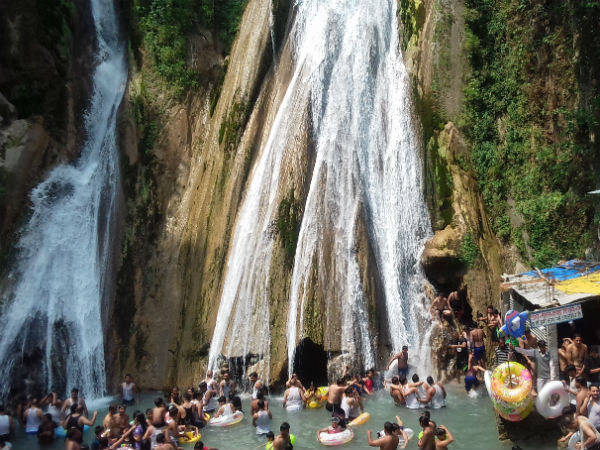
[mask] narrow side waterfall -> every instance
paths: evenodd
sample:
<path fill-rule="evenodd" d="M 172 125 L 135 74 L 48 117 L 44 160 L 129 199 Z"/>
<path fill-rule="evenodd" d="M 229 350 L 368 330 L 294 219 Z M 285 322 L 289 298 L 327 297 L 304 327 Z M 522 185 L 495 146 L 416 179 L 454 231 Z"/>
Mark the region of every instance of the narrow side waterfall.
<path fill-rule="evenodd" d="M 409 343 L 416 358 L 418 343 L 427 344 L 428 319 L 423 304 L 423 278 L 419 271 L 419 258 L 431 227 L 422 193 L 421 164 L 411 108 L 408 79 L 400 54 L 395 0 L 300 0 L 295 3 L 294 19 L 289 37 L 293 55 L 294 72 L 264 148 L 251 174 L 250 183 L 236 223 L 218 315 L 209 356 L 209 366 L 214 368 L 221 352 L 230 357 L 254 353 L 268 357 L 270 341 L 269 324 L 269 276 L 273 246 L 272 229 L 277 210 L 277 196 L 281 195 L 280 176 L 286 145 L 306 123 L 315 149 L 315 164 L 307 178 L 310 182 L 294 260 L 287 325 L 288 368 L 292 370 L 296 346 L 303 335 L 305 302 L 311 280 L 316 272 L 319 286 L 326 287 L 326 323 L 333 317 L 341 324 L 341 336 L 333 336 L 347 360 L 369 368 L 377 361 L 357 255 L 357 225 L 364 219 L 384 291 L 391 345 L 395 350 Z M 428 360 L 428 352 L 424 350 L 422 365 Z"/>
<path fill-rule="evenodd" d="M 56 167 L 46 180 L 37 186 L 31 194 L 32 214 L 18 242 L 19 257 L 11 275 L 13 288 L 2 300 L 0 348 L 0 377 L 3 381 L 0 396 L 5 397 L 11 390 L 10 380 L 26 374 L 25 384 L 39 389 L 65 391 L 77 386 L 83 395 L 92 398 L 101 396 L 106 389 L 102 314 L 104 310 L 111 264 L 111 242 L 114 238 L 115 215 L 120 187 L 119 156 L 116 144 L 116 125 L 117 111 L 123 96 L 127 75 L 124 44 L 120 41 L 113 0 L 90 0 L 98 44 L 97 65 L 93 78 L 93 93 L 85 121 L 86 139 L 77 163 Z"/>

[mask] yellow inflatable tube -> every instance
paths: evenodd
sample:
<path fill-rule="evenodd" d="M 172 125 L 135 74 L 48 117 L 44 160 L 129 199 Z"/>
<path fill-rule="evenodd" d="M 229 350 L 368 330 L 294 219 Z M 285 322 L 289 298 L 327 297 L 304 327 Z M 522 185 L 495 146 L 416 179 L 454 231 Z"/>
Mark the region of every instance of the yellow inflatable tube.
<path fill-rule="evenodd" d="M 354 419 L 348 424 L 351 426 L 358 426 L 362 425 L 367 422 L 370 418 L 371 417 L 370 413 L 366 412 L 364 412 Z"/>
<path fill-rule="evenodd" d="M 196 442 L 200 440 L 201 436 L 200 432 L 196 435 L 192 432 L 186 432 L 184 437 L 180 437 L 178 440 L 178 443 L 183 444 L 195 443 Z"/>

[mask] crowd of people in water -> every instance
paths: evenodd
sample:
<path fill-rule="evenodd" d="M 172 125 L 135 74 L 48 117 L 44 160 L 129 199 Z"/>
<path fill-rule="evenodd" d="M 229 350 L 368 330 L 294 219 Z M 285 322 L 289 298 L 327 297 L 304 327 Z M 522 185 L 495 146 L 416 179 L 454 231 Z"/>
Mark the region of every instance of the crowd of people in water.
<path fill-rule="evenodd" d="M 153 409 L 135 410 L 130 416 L 127 409 L 139 405 L 139 392 L 130 375 L 126 375 L 119 388 L 119 402 L 111 405 L 100 423 L 97 411 L 89 412 L 77 389 L 72 390 L 69 398 L 62 401 L 54 391 L 42 398 L 32 398 L 17 407 L 11 416 L 0 404 L 0 450 L 8 449 L 8 443 L 19 423 L 27 434 L 37 435 L 40 444 L 48 444 L 64 437 L 66 450 L 92 449 L 97 450 L 115 449 L 124 445 L 136 450 L 180 450 L 182 444 L 194 442 L 194 449 L 216 450 L 200 441 L 200 429 L 207 426 L 209 420 L 231 417 L 242 412 L 241 393 L 228 368 L 224 367 L 215 377 L 209 369 L 204 380 L 182 392 L 176 387 L 163 397 L 155 398 Z M 595 348 L 587 348 L 579 334 L 563 339 L 558 352 L 558 368 L 554 363 L 544 342 L 527 329 L 521 338 L 502 337 L 497 331 L 502 325 L 502 317 L 492 306 L 488 307 L 487 315 L 477 314 L 477 322 L 462 321 L 460 304 L 454 293 L 447 298 L 439 297 L 432 303 L 431 312 L 433 318 L 449 331 L 447 373 L 460 382 L 463 376 L 465 391 L 471 396 L 484 395 L 482 373 L 508 361 L 517 361 L 529 368 L 535 379 L 532 395 L 536 396 L 548 381 L 562 380 L 569 395 L 571 405 L 564 409 L 560 422 L 565 432 L 562 440 L 566 441 L 578 430 L 583 437 L 584 448 L 600 450 L 600 405 L 599 394 L 600 358 Z M 400 352 L 392 356 L 385 367 L 387 373 L 397 363 L 393 375 L 387 378 L 373 368 L 362 374 L 353 373 L 348 366 L 336 382 L 326 387 L 304 386 L 295 373 L 287 380 L 281 405 L 289 412 L 322 405 L 331 413 L 331 424 L 317 431 L 317 440 L 323 434 L 341 433 L 365 412 L 365 405 L 377 389 L 386 389 L 394 404 L 414 410 L 424 408 L 419 421 L 422 430 L 415 439 L 421 450 L 439 450 L 447 448 L 455 440 L 450 430 L 432 419 L 430 412 L 446 406 L 446 390 L 443 384 L 431 376 L 421 377 L 410 370 L 408 346 L 403 346 Z M 288 423 L 281 423 L 275 435 L 267 385 L 252 371 L 244 384 L 250 390 L 251 400 L 247 422 L 251 421 L 256 433 L 265 439 L 267 450 L 293 449 L 295 439 Z M 410 438 L 405 431 L 401 420 L 397 415 L 395 421 L 386 422 L 377 436 L 367 430 L 368 445 L 386 450 L 406 447 Z M 83 444 L 85 427 L 94 427 L 95 438 L 89 447 Z M 496 345 L 493 352 L 486 352 L 485 343 Z"/>

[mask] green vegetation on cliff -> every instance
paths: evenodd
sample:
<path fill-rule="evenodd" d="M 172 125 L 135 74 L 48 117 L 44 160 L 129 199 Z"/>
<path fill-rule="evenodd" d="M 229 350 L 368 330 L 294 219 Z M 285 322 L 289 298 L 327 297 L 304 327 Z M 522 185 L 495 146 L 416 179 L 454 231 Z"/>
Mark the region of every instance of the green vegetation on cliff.
<path fill-rule="evenodd" d="M 200 34 L 202 29 L 211 31 L 218 37 L 224 52 L 228 53 L 238 30 L 242 15 L 248 0 L 225 0 L 219 3 L 205 0 L 133 0 L 130 26 L 134 48 L 143 47 L 151 58 L 157 73 L 174 89 L 176 94 L 182 94 L 186 89 L 197 86 L 198 76 L 188 67 L 188 38 L 193 31 Z"/>
<path fill-rule="evenodd" d="M 534 265 L 547 265 L 564 258 L 583 257 L 585 248 L 591 244 L 595 200 L 585 193 L 598 187 L 598 134 L 600 130 L 600 93 L 598 89 L 598 72 L 600 3 L 596 1 L 587 2 L 490 0 L 467 0 L 467 44 L 472 74 L 466 90 L 466 114 L 461 126 L 472 146 L 471 161 L 495 232 L 505 242 L 515 242 L 524 258 Z M 595 59 L 583 57 L 596 54 Z"/>

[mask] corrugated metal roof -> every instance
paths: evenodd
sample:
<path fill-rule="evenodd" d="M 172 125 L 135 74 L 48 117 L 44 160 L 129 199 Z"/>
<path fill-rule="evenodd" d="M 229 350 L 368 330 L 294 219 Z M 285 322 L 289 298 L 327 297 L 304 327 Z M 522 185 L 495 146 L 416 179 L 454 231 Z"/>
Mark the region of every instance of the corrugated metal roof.
<path fill-rule="evenodd" d="M 600 263 L 576 260 L 572 260 L 563 264 L 544 269 L 525 272 L 520 274 L 508 275 L 503 275 L 502 290 L 508 290 L 512 289 L 532 304 L 539 307 L 559 306 L 600 296 Z"/>

